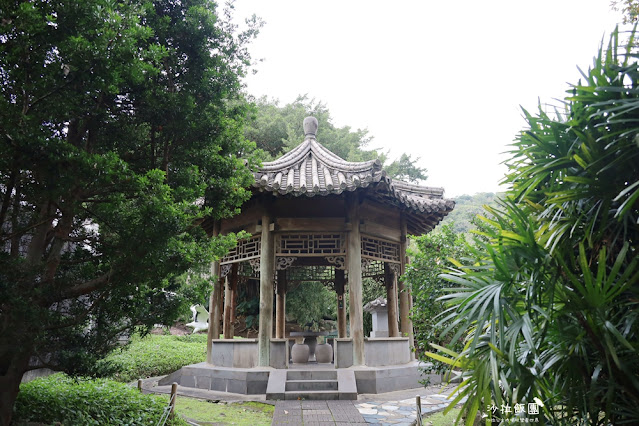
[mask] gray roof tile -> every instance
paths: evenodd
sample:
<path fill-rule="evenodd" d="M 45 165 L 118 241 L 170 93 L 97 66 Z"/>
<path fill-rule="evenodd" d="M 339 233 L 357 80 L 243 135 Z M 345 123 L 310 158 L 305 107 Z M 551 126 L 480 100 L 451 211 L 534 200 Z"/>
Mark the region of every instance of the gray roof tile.
<path fill-rule="evenodd" d="M 269 191 L 275 194 L 310 197 L 318 195 L 340 194 L 346 191 L 353 191 L 376 184 L 376 194 L 394 204 L 399 204 L 420 216 L 433 216 L 428 218 L 422 217 L 429 223 L 437 223 L 454 208 L 455 201 L 443 198 L 444 189 L 417 185 L 390 178 L 383 169 L 379 160 L 373 160 L 361 162 L 350 162 L 342 159 L 317 142 L 315 134 L 318 125 L 307 118 L 305 124 L 306 137 L 304 142 L 274 161 L 263 163 L 262 167 L 254 173 L 255 180 L 253 186 L 260 191 Z M 431 228 L 435 225 L 429 225 L 424 228 Z M 310 128 L 306 127 L 309 122 Z"/>

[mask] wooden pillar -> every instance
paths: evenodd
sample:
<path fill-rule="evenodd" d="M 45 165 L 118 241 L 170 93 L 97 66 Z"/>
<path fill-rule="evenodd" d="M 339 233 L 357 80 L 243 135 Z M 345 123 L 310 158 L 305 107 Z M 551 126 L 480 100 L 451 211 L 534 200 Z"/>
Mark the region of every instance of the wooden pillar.
<path fill-rule="evenodd" d="M 231 324 L 229 337 L 234 338 L 234 327 L 236 316 L 237 295 L 238 273 L 239 267 L 239 263 L 233 263 L 231 269 L 229 281 L 230 281 L 230 287 L 231 291 L 230 300 L 230 322 Z"/>
<path fill-rule="evenodd" d="M 402 275 L 405 273 L 407 261 L 407 246 L 408 242 L 407 237 L 407 224 L 404 214 L 401 217 L 401 228 L 400 257 L 401 261 L 400 270 L 400 275 L 398 283 L 399 299 L 400 332 L 403 337 L 408 337 L 411 350 L 411 360 L 414 360 L 414 338 L 412 321 L 410 318 L 411 300 L 410 289 L 407 288 L 402 279 Z"/>
<path fill-rule="evenodd" d="M 361 246 L 361 238 L 359 224 L 359 202 L 357 194 L 349 193 L 347 196 L 347 221 L 350 228 L 347 234 L 347 265 L 349 281 L 349 301 L 350 327 L 351 337 L 353 341 L 353 365 L 365 365 L 363 322 L 362 289 Z"/>
<path fill-rule="evenodd" d="M 275 329 L 276 333 L 276 338 L 280 339 L 285 338 L 285 328 L 286 298 L 287 285 L 286 278 L 286 274 L 284 270 L 278 272 L 277 279 L 276 302 L 276 325 Z"/>
<path fill-rule="evenodd" d="M 224 280 L 225 284 L 224 291 L 223 325 L 223 331 L 224 339 L 232 339 L 234 336 L 234 320 L 233 309 L 234 289 L 237 283 L 237 262 L 231 265 L 231 271 Z"/>
<path fill-rule="evenodd" d="M 261 237 L 260 278 L 260 295 L 259 318 L 258 348 L 259 366 L 270 366 L 270 340 L 272 336 L 273 324 L 273 293 L 274 287 L 273 283 L 274 273 L 274 240 L 270 225 L 270 218 L 267 214 L 262 216 Z"/>
<path fill-rule="evenodd" d="M 233 338 L 229 335 L 231 335 L 231 305 L 230 307 L 231 299 L 231 289 L 229 280 L 227 275 L 224 279 L 224 294 L 223 317 L 223 338 L 228 339 Z"/>
<path fill-rule="evenodd" d="M 337 312 L 338 334 L 338 338 L 346 338 L 347 334 L 346 313 L 344 296 L 345 288 L 345 270 L 335 269 L 335 287 L 337 295 Z"/>
<path fill-rule="evenodd" d="M 219 325 L 220 313 L 218 308 L 220 306 L 218 301 L 221 296 L 221 290 L 219 277 L 220 273 L 220 266 L 219 261 L 216 261 L 211 264 L 210 273 L 210 279 L 213 284 L 213 288 L 209 298 L 209 326 L 207 334 L 207 363 L 212 364 L 212 339 L 219 339 Z M 219 221 L 216 221 L 213 226 L 213 232 L 212 237 L 214 238 L 219 235 L 220 225 Z"/>
<path fill-rule="evenodd" d="M 387 303 L 388 327 L 389 337 L 399 337 L 399 333 L 397 309 L 397 275 L 394 270 L 390 267 L 389 262 L 384 262 L 384 275 L 387 298 Z"/>

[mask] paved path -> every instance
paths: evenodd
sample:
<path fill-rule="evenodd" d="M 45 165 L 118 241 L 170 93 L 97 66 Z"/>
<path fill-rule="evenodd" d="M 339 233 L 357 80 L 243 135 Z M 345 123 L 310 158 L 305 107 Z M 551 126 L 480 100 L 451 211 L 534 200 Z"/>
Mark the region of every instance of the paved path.
<path fill-rule="evenodd" d="M 450 403 L 447 397 L 455 386 L 434 385 L 429 387 L 377 394 L 360 394 L 357 401 L 316 401 L 310 400 L 276 401 L 272 425 L 279 425 L 286 424 L 293 425 L 345 425 L 352 424 L 409 425 L 416 420 L 416 396 L 420 394 L 423 414 L 442 410 Z M 196 389 L 179 386 L 177 394 L 192 397 L 215 401 L 237 402 L 244 401 L 257 401 L 269 403 L 274 401 L 265 401 L 265 395 L 242 395 Z M 170 393 L 170 386 L 157 386 L 157 378 L 152 378 L 144 381 L 144 391 L 155 393 Z"/>
<path fill-rule="evenodd" d="M 289 401 L 277 401 L 275 408 L 272 425 L 281 425 L 285 424 L 294 425 L 314 426 L 319 425 L 339 425 L 366 424 L 365 419 L 355 406 L 354 401 L 344 400 L 314 401 L 316 400 L 291 400 Z"/>
<path fill-rule="evenodd" d="M 367 395 L 373 399 L 362 402 L 358 401 L 355 405 L 367 424 L 392 425 L 410 425 L 416 420 L 417 414 L 416 396 L 420 394 L 421 400 L 421 408 L 422 414 L 426 414 L 442 410 L 448 406 L 450 400 L 447 399 L 451 389 L 450 387 L 436 386 L 432 386 L 427 388 L 413 389 L 412 391 L 402 391 L 394 395 L 390 393 L 377 395 Z M 410 393 L 414 394 L 411 396 L 407 395 Z"/>
<path fill-rule="evenodd" d="M 454 387 L 438 385 L 404 391 L 391 392 L 382 394 L 368 394 L 360 395 L 357 401 L 278 401 L 276 405 L 272 425 L 337 425 L 360 424 L 395 425 L 411 425 L 417 418 L 416 396 L 420 395 L 422 415 L 443 410 L 449 403 L 448 396 Z"/>

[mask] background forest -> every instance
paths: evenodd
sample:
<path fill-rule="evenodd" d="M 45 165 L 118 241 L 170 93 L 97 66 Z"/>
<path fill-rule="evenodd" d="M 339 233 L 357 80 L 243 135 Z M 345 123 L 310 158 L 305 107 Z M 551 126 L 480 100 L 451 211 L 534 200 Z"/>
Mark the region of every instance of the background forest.
<path fill-rule="evenodd" d="M 310 114 L 319 120 L 318 140 L 334 153 L 351 162 L 377 158 L 391 177 L 428 184 L 427 171 L 410 152 L 394 158 L 366 130 L 335 126 L 327 106 L 302 94 L 291 104 L 247 95 L 243 81 L 253 63 L 247 48 L 263 24 L 253 16 L 241 32 L 232 19 L 232 3 L 223 10 L 210 0 L 54 1 L 0 2 L 0 425 L 10 425 L 23 372 L 44 366 L 77 375 L 105 375 L 98 360 L 110 354 L 121 336 L 148 333 L 155 324 L 174 322 L 195 298 L 204 301 L 212 283 L 207 267 L 234 245 L 237 235 L 209 238 L 199 224 L 208 216 L 216 219 L 233 216 L 250 196 L 251 169 L 288 151 L 303 140 L 301 121 Z M 483 416 L 506 423 L 520 420 L 514 409 L 501 418 L 487 407 L 515 407 L 533 403 L 541 407 L 536 419 L 545 424 L 639 424 L 639 206 L 639 54 L 634 32 L 613 35 L 555 110 L 523 111 L 526 125 L 510 148 L 505 194 L 486 193 L 457 197 L 457 209 L 433 234 L 413 239 L 412 264 L 405 278 L 415 293 L 414 319 L 420 357 L 462 372 L 459 398 L 466 397 L 461 414 L 469 425 Z M 291 318 L 307 326 L 334 312 L 334 295 L 313 285 L 291 293 Z M 637 1 L 612 1 L 632 22 L 637 20 Z M 380 295 L 381 286 L 367 281 L 364 302 Z M 247 294 L 244 315 L 249 318 L 256 307 Z M 310 290 L 325 296 L 308 298 Z"/>

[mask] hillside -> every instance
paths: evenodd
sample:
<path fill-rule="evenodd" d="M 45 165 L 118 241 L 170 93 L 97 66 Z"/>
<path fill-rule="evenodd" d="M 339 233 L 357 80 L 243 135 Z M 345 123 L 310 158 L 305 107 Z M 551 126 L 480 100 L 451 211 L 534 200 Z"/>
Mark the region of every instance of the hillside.
<path fill-rule="evenodd" d="M 444 219 L 440 225 L 454 222 L 453 230 L 456 232 L 461 232 L 466 233 L 473 229 L 472 221 L 475 216 L 484 212 L 483 206 L 494 204 L 498 194 L 490 192 L 484 192 L 471 195 L 464 195 L 454 198 L 456 204 L 454 210 Z"/>

